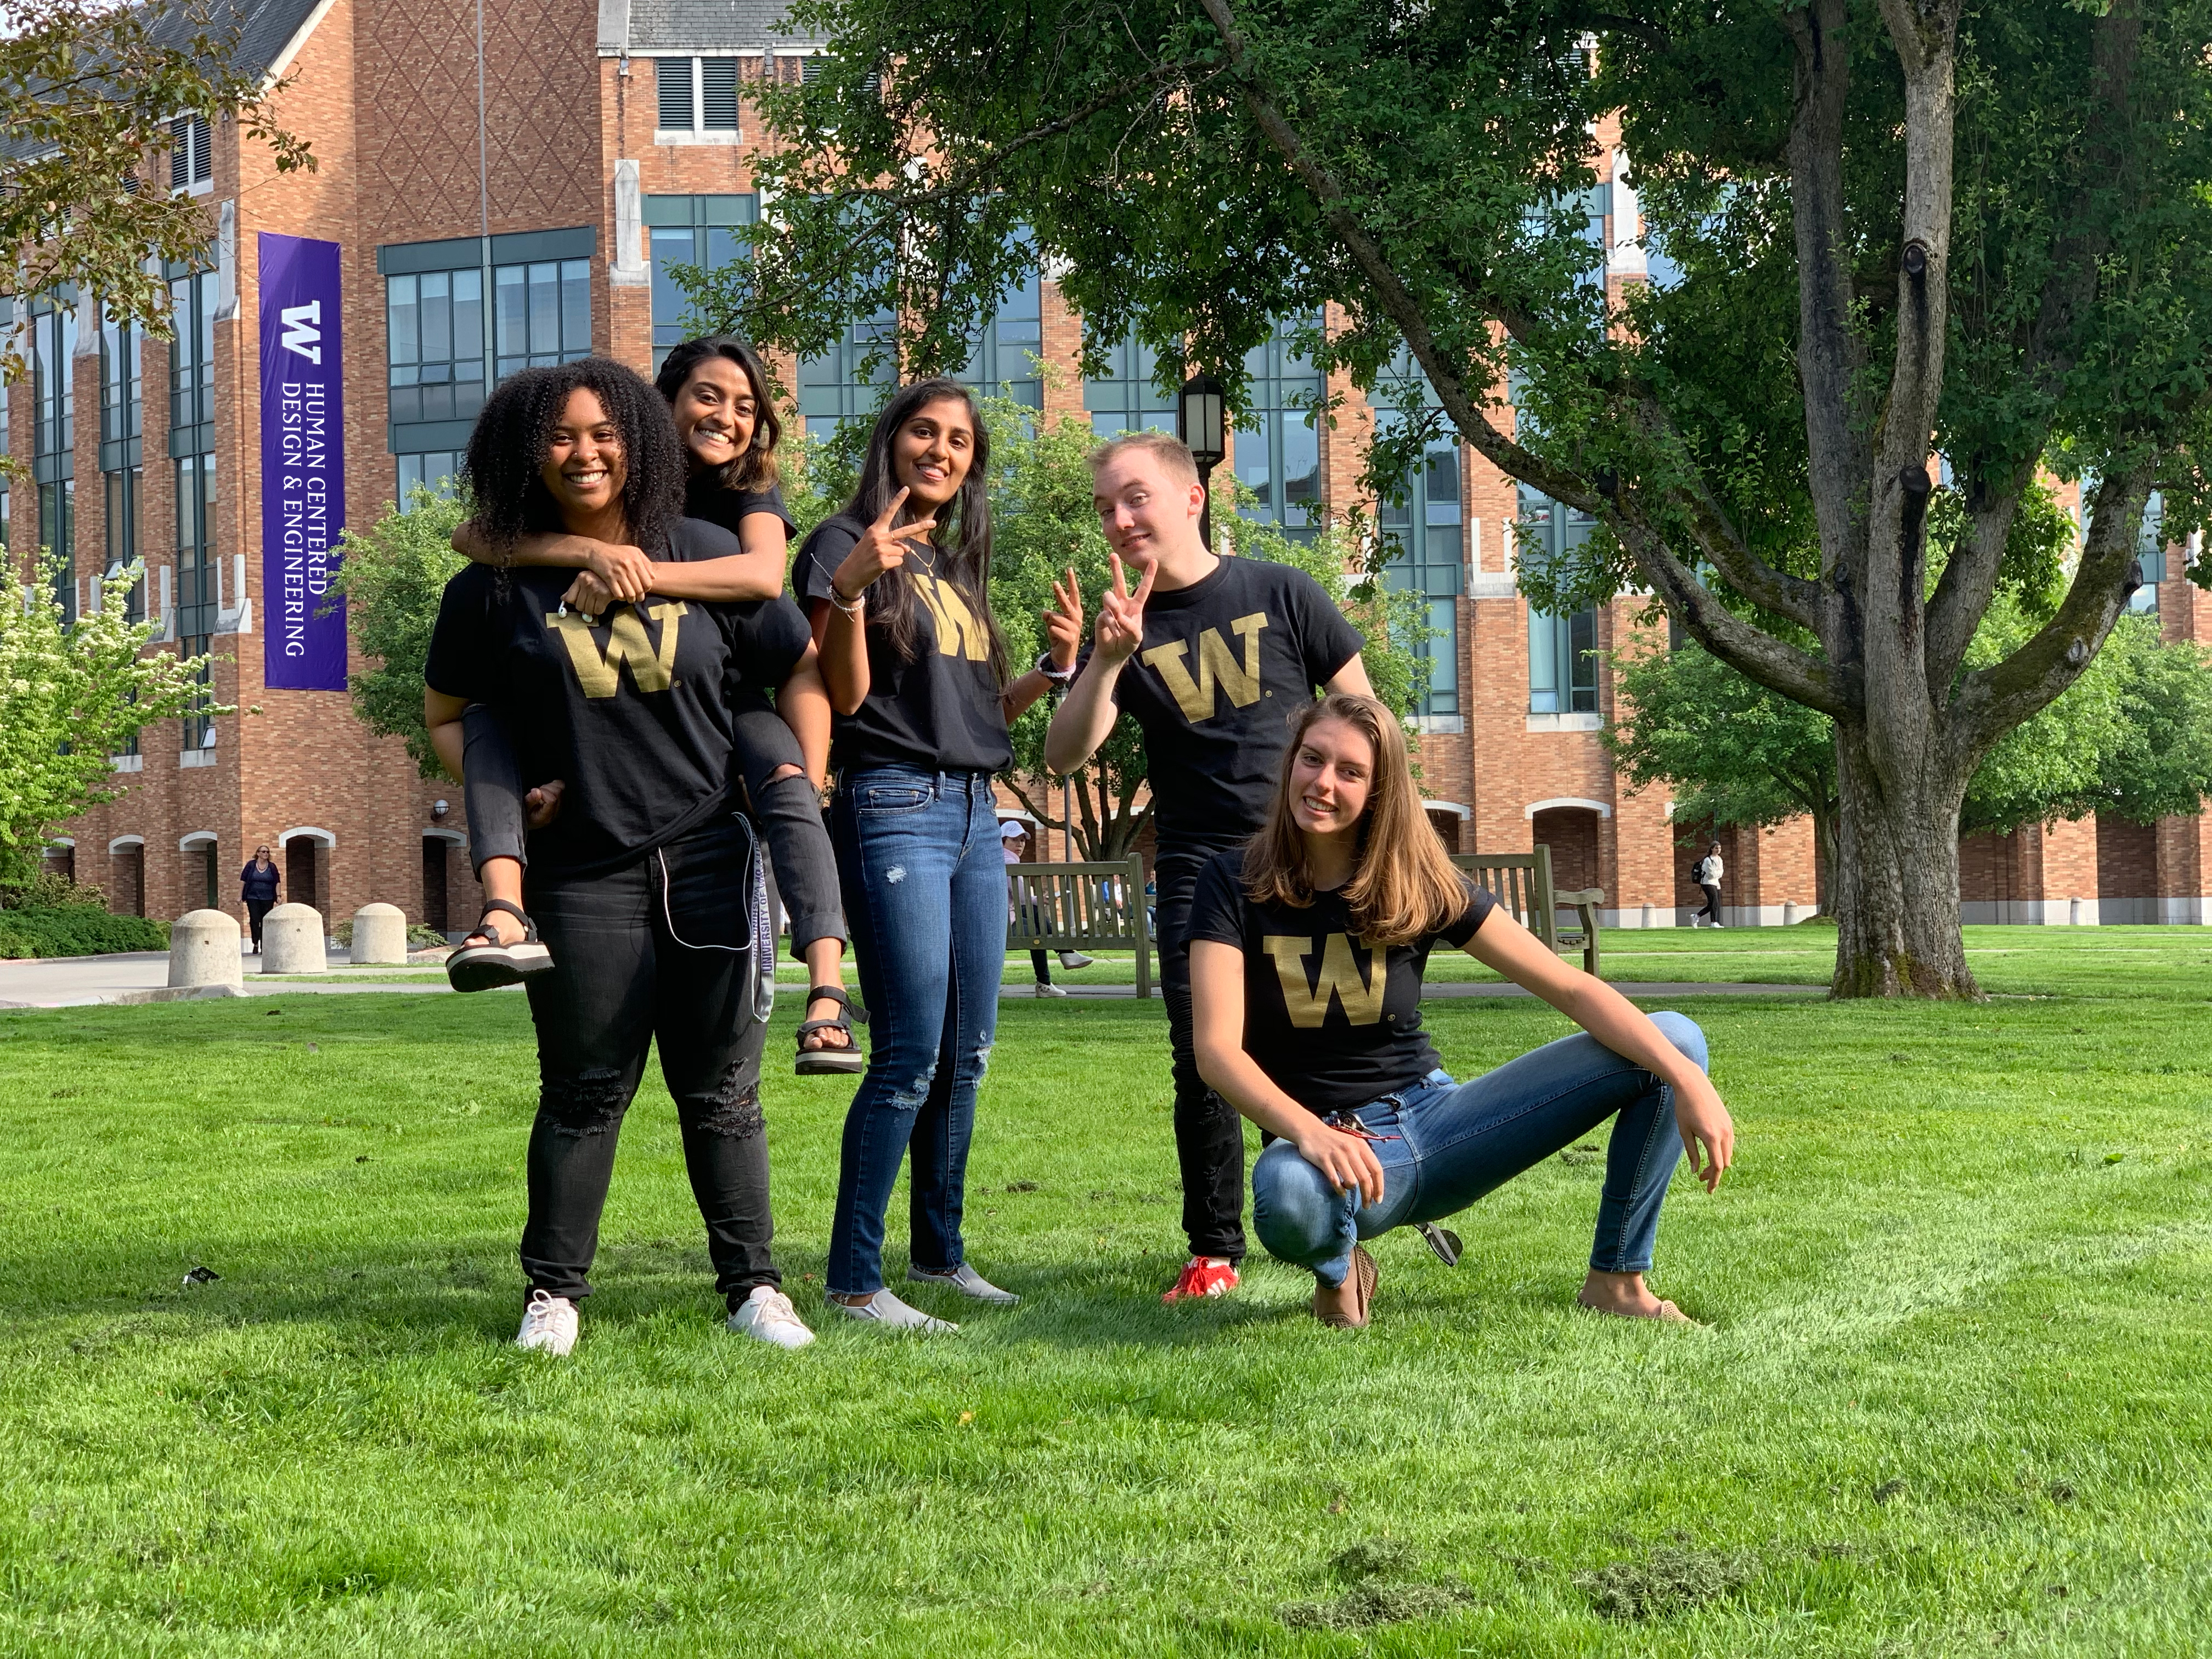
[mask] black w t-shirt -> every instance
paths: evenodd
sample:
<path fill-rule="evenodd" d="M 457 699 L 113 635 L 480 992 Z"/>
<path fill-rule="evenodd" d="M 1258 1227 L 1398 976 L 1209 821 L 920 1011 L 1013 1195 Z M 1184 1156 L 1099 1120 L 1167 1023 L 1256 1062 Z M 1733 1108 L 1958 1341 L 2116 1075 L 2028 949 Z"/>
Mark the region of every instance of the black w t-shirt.
<path fill-rule="evenodd" d="M 1244 557 L 1224 557 L 1214 572 L 1187 587 L 1152 592 L 1146 602 L 1144 641 L 1116 679 L 1113 700 L 1136 720 L 1144 732 L 1158 837 L 1162 844 L 1246 836 L 1260 828 L 1275 787 L 1292 716 L 1321 686 L 1360 652 L 1365 641 L 1315 580 L 1294 567 Z"/>
<path fill-rule="evenodd" d="M 424 673 L 431 690 L 491 707 L 506 716 L 522 777 L 566 781 L 561 814 L 528 839 L 533 875 L 574 878 L 623 868 L 724 809 L 736 773 L 729 695 L 743 668 L 736 606 L 650 597 L 635 605 L 618 602 L 592 623 L 560 603 L 575 573 L 557 568 L 470 566 L 446 586 Z M 678 522 L 661 557 L 675 562 L 725 557 L 738 550 L 727 532 L 688 519 Z"/>
<path fill-rule="evenodd" d="M 775 599 L 733 604 L 742 659 L 740 669 L 745 684 L 763 692 L 775 691 L 796 667 L 812 636 L 805 616 L 789 599 L 780 595 Z M 738 538 L 744 518 L 755 514 L 768 514 L 782 522 L 786 541 L 794 528 L 777 485 L 764 490 L 730 490 L 714 482 L 714 473 L 694 474 L 686 489 L 685 517 L 715 526 Z"/>
<path fill-rule="evenodd" d="M 903 568 L 911 578 L 918 625 L 914 659 L 902 659 L 872 615 L 866 634 L 871 688 L 859 711 L 833 719 L 831 761 L 840 769 L 861 770 L 889 764 L 917 766 L 934 770 L 997 772 L 1011 764 L 1012 752 L 998 680 L 990 661 L 989 636 L 981 601 L 949 582 L 938 580 L 929 566 L 941 556 L 927 541 L 915 540 Z M 793 571 L 793 586 L 804 602 L 833 603 L 831 578 L 866 529 L 858 519 L 840 514 L 818 526 L 800 550 Z M 878 590 L 868 595 L 872 613 Z"/>
<path fill-rule="evenodd" d="M 1245 852 L 1241 849 L 1216 855 L 1199 877 L 1190 921 L 1190 939 L 1228 944 L 1243 952 L 1245 965 L 1244 1050 L 1285 1093 L 1318 1115 L 1361 1105 L 1418 1083 L 1442 1065 L 1420 1023 L 1420 986 L 1431 946 L 1438 939 L 1457 948 L 1470 940 L 1496 904 L 1491 895 L 1465 880 L 1466 908 L 1443 925 L 1411 944 L 1389 948 L 1379 983 L 1370 948 L 1352 937 L 1347 905 L 1337 892 L 1316 894 L 1310 907 L 1255 903 L 1246 894 L 1243 874 Z"/>

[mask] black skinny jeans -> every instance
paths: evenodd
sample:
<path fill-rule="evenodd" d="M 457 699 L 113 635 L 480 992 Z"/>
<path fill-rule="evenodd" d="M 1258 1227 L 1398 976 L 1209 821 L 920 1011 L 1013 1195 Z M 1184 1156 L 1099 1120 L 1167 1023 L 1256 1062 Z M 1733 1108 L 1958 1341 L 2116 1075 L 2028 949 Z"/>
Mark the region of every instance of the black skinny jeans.
<path fill-rule="evenodd" d="M 733 1310 L 757 1285 L 781 1284 L 772 1260 L 768 1151 L 758 1091 L 765 1024 L 754 1013 L 749 831 L 725 816 L 622 872 L 571 883 L 531 878 L 527 901 L 556 965 L 526 982 L 539 1056 L 542 1095 L 527 1152 L 529 1213 L 520 1252 L 530 1287 L 576 1300 L 591 1293 L 588 1279 L 623 1120 L 641 1078 L 649 1045 L 658 1040 L 662 1074 L 677 1106 L 687 1172 L 704 1222 L 716 1287 Z"/>
<path fill-rule="evenodd" d="M 1197 877 L 1217 854 L 1243 843 L 1241 837 L 1202 844 L 1177 842 L 1160 849 L 1154 866 L 1157 892 L 1156 927 L 1161 988 L 1170 1021 L 1174 1091 L 1173 1122 L 1183 1193 L 1182 1222 L 1193 1255 L 1241 1261 L 1247 1251 L 1242 1221 L 1244 1192 L 1243 1121 L 1240 1114 L 1203 1081 L 1195 1058 L 1189 961 L 1189 921 Z"/>
<path fill-rule="evenodd" d="M 847 939 L 836 862 L 814 787 L 803 775 L 770 782 L 771 775 L 786 764 L 805 769 L 799 742 L 763 692 L 747 686 L 732 696 L 738 759 L 744 775 L 750 811 L 768 846 L 772 868 L 769 880 L 791 914 L 791 954 L 802 960 L 806 945 L 823 938 Z M 465 711 L 464 792 L 470 829 L 472 869 L 479 872 L 488 859 L 508 856 L 526 864 L 526 787 L 503 718 L 487 706 L 474 703 Z"/>

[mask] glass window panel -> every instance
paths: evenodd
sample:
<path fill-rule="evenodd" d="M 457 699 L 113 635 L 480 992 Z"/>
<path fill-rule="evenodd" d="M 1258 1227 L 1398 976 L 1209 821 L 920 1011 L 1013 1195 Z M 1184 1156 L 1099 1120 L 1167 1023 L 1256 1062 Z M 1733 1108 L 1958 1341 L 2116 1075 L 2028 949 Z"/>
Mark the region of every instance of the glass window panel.
<path fill-rule="evenodd" d="M 1107 371 L 1103 376 L 1086 380 L 1084 389 L 1085 407 L 1091 413 L 1095 433 L 1104 438 L 1127 431 L 1150 429 L 1176 431 L 1177 423 L 1175 398 L 1158 391 L 1153 381 L 1158 359 L 1155 351 L 1130 336 L 1115 344 L 1107 353 Z"/>
<path fill-rule="evenodd" d="M 1531 608 L 1528 613 L 1531 713 L 1556 713 L 1561 710 L 1559 677 L 1560 643 L 1559 638 L 1558 619 Z"/>
<path fill-rule="evenodd" d="M 561 343 L 558 349 L 567 361 L 589 355 L 592 346 L 590 269 L 588 260 L 565 261 L 560 266 Z"/>
<path fill-rule="evenodd" d="M 527 299 L 528 270 L 524 265 L 506 265 L 495 269 L 495 332 L 501 378 L 523 365 L 529 351 Z"/>
<path fill-rule="evenodd" d="M 471 269 L 451 273 L 453 348 L 455 362 L 473 368 L 473 373 L 455 372 L 454 380 L 481 380 L 483 348 L 483 277 L 481 270 Z"/>

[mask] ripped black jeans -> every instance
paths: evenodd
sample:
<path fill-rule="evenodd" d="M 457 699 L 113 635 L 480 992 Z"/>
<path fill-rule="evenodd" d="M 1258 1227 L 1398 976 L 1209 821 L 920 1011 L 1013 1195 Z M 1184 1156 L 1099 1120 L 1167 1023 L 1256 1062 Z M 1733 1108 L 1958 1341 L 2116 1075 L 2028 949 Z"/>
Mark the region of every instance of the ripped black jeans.
<path fill-rule="evenodd" d="M 706 1227 L 717 1288 L 733 1310 L 756 1285 L 781 1283 L 772 1260 L 768 1151 L 758 1092 L 765 1026 L 753 1011 L 746 831 L 725 816 L 617 873 L 566 883 L 528 872 L 526 902 L 557 965 L 526 982 L 538 1048 L 542 1094 L 527 1154 L 528 1214 L 520 1255 L 530 1286 L 575 1300 L 586 1296 L 622 1121 L 641 1078 L 649 1045 L 658 1040 L 663 1077 L 677 1106 L 687 1172 Z"/>

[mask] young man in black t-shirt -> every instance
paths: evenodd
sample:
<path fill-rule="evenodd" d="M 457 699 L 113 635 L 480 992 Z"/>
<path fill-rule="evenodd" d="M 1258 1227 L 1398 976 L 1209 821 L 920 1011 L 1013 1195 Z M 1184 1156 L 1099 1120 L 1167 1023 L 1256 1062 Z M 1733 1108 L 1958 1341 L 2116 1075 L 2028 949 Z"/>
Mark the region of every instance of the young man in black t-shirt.
<path fill-rule="evenodd" d="M 1188 449 L 1173 436 L 1143 431 L 1108 442 L 1093 456 L 1094 502 L 1115 561 L 1115 586 L 1103 599 L 1093 647 L 1047 734 L 1048 766 L 1063 775 L 1087 761 L 1126 710 L 1144 732 L 1156 831 L 1157 934 L 1173 1051 L 1174 1116 L 1191 1257 L 1166 1299 L 1220 1295 L 1235 1286 L 1244 1252 L 1243 1121 L 1200 1078 L 1192 1039 L 1188 922 L 1194 884 L 1210 859 L 1249 838 L 1264 818 L 1292 720 L 1319 688 L 1368 695 L 1361 637 L 1317 582 L 1291 566 L 1213 555 L 1199 532 L 1206 496 Z M 1139 576 L 1133 593 L 1126 586 L 1128 569 Z"/>

